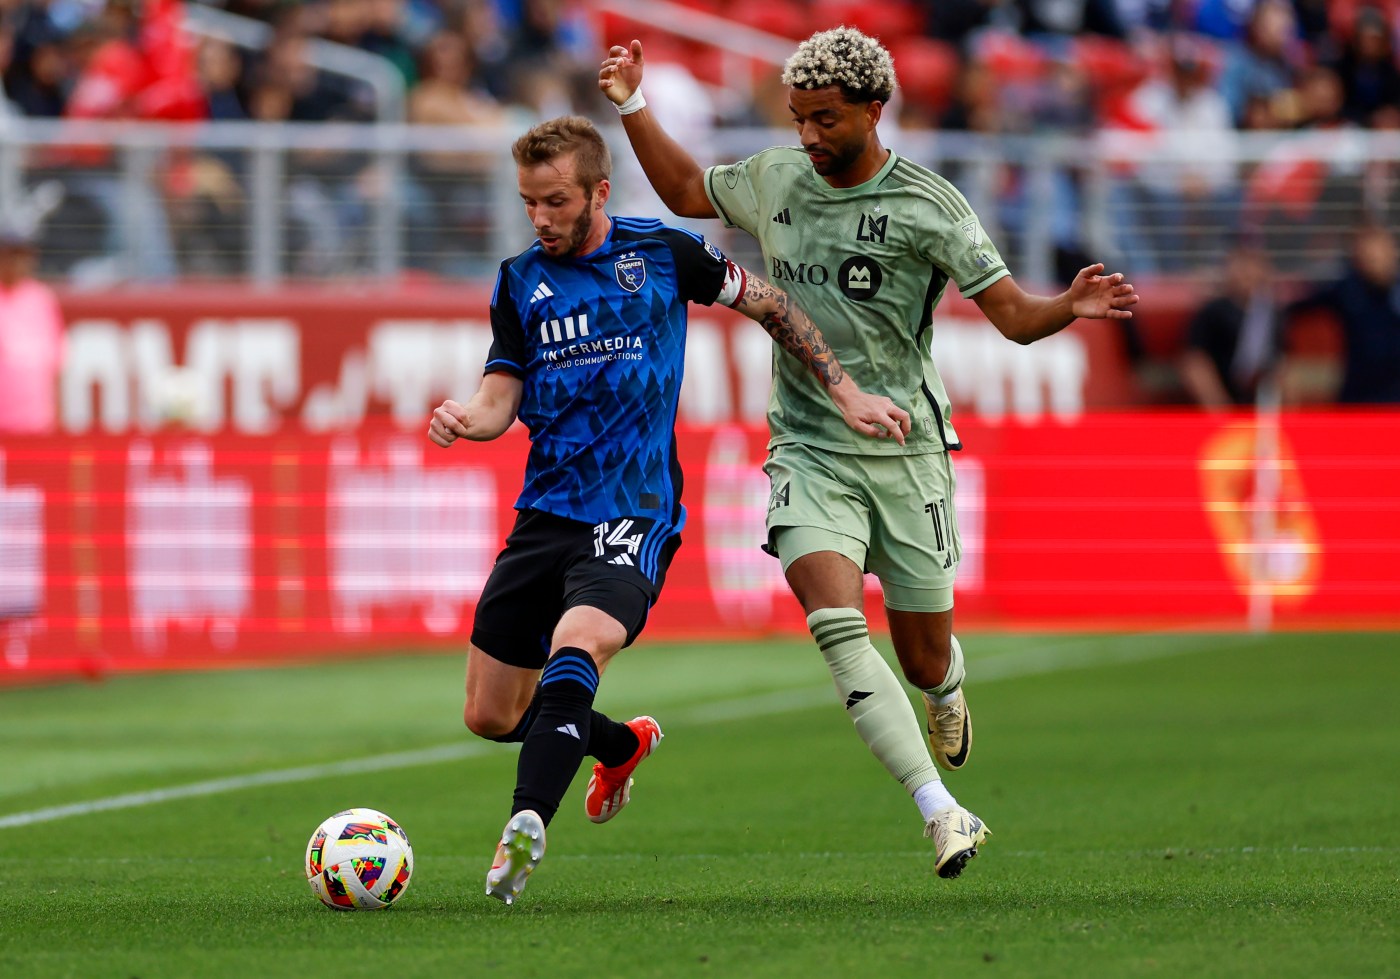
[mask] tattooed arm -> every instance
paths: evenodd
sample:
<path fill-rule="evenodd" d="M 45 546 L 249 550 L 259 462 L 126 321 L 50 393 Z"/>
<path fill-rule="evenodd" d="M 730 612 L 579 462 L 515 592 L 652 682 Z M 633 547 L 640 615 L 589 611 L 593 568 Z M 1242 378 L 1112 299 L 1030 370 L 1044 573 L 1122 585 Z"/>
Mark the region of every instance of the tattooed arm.
<path fill-rule="evenodd" d="M 910 429 L 910 415 L 886 397 L 864 393 L 845 372 L 819 329 L 785 292 L 745 271 L 742 294 L 733 304 L 735 309 L 759 323 L 780 346 L 806 366 L 822 385 L 850 428 L 862 434 L 876 438 L 893 437 L 901 446 Z"/>

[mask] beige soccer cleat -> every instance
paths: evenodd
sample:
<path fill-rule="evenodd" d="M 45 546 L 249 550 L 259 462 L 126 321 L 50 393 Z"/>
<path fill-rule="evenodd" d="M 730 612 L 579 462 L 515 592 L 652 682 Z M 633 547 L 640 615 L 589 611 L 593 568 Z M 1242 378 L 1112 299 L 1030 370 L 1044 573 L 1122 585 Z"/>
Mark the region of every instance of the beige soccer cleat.
<path fill-rule="evenodd" d="M 540 816 L 532 810 L 524 810 L 511 817 L 503 831 L 492 866 L 487 875 L 485 894 L 511 905 L 519 897 L 529 877 L 538 865 L 545 852 L 545 826 Z"/>
<path fill-rule="evenodd" d="M 958 877 L 968 861 L 977 854 L 977 848 L 991 832 L 979 818 L 960 806 L 952 806 L 935 812 L 926 823 L 924 835 L 934 840 L 936 855 L 936 870 L 939 877 L 949 879 Z"/>
<path fill-rule="evenodd" d="M 956 692 L 956 699 L 946 705 L 939 705 L 925 692 L 924 699 L 928 724 L 929 741 L 933 758 L 940 767 L 949 771 L 955 771 L 966 765 L 972 745 L 972 727 L 970 714 L 963 691 L 960 687 Z"/>
<path fill-rule="evenodd" d="M 631 775 L 639 763 L 653 753 L 664 736 L 657 722 L 651 716 L 640 716 L 626 723 L 636 735 L 640 744 L 633 756 L 621 765 L 611 768 L 596 763 L 587 787 L 585 802 L 587 816 L 593 823 L 602 823 L 611 819 L 630 801 Z"/>

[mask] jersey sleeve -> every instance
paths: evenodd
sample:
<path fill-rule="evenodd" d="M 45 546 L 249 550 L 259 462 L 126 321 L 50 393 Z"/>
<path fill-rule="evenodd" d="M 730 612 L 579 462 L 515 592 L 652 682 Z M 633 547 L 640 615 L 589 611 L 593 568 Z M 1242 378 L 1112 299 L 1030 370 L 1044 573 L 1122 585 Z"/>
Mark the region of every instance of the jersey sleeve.
<path fill-rule="evenodd" d="M 734 306 L 743 295 L 745 276 L 743 270 L 726 258 L 717 246 L 691 232 L 679 229 L 670 229 L 667 236 L 675 261 L 680 299 L 703 305 L 719 304 Z"/>
<path fill-rule="evenodd" d="M 759 212 L 758 197 L 753 182 L 757 169 L 755 156 L 743 161 L 727 165 L 712 166 L 705 171 L 704 184 L 707 195 L 727 227 L 738 227 L 756 236 L 757 232 Z"/>
<path fill-rule="evenodd" d="M 997 248 L 987 236 L 979 220 L 962 194 L 950 184 L 944 183 L 936 199 L 922 209 L 929 227 L 921 230 L 927 259 L 942 270 L 956 284 L 964 297 L 972 297 L 1010 273 Z"/>
<path fill-rule="evenodd" d="M 508 265 L 504 263 L 500 268 L 490 307 L 490 316 L 493 339 L 483 374 L 505 372 L 523 379 L 528 356 L 525 346 L 524 330 L 518 308 L 510 294 Z"/>

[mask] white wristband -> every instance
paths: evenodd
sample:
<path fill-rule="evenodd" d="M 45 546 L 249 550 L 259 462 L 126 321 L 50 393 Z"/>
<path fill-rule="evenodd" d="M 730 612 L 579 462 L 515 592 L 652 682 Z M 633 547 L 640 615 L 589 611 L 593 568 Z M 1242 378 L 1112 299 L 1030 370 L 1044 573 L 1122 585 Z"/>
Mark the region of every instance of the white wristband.
<path fill-rule="evenodd" d="M 616 105 L 617 110 L 620 115 L 626 115 L 634 113 L 645 107 L 647 104 L 639 88 L 631 94 L 624 102 Z"/>

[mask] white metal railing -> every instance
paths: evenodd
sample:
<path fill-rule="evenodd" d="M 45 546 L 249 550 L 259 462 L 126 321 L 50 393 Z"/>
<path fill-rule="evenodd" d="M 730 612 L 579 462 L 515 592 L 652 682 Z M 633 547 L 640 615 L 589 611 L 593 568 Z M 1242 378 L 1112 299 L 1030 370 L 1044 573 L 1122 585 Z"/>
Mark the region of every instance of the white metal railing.
<path fill-rule="evenodd" d="M 40 186 L 65 192 L 43 229 L 44 273 L 91 284 L 182 276 L 237 278 L 268 286 L 286 278 L 388 278 L 414 268 L 450 277 L 490 277 L 500 259 L 529 244 L 529 229 L 519 205 L 508 147 L 528 119 L 496 127 L 458 128 L 379 125 L 222 123 L 167 125 L 24 120 L 0 131 L 0 214 L 16 214 Z M 1210 270 L 1238 233 L 1255 234 L 1287 275 L 1316 280 L 1335 272 L 1351 229 L 1364 218 L 1400 224 L 1400 133 L 1365 132 L 1148 136 L 1104 133 L 1086 139 L 889 130 L 884 143 L 948 177 L 963 191 L 1020 279 L 1033 284 L 1051 284 L 1079 253 L 1113 262 L 1138 277 L 1151 274 L 1184 275 Z M 701 165 L 738 159 L 766 146 L 792 143 L 790 131 L 720 129 L 682 135 Z M 707 221 L 704 229 L 742 259 L 756 256 L 752 240 Z M 618 163 L 615 184 L 639 180 L 620 129 L 608 132 Z M 1194 167 L 1213 181 L 1204 196 L 1187 197 L 1174 190 Z"/>

